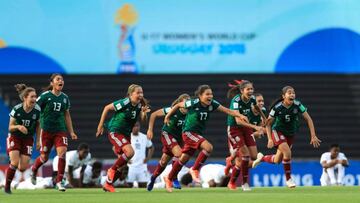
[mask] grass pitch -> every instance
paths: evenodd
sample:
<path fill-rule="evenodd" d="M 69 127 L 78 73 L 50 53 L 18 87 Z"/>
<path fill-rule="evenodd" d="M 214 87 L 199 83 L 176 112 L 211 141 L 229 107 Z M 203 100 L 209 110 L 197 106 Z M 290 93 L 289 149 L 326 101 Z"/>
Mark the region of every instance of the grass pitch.
<path fill-rule="evenodd" d="M 249 192 L 242 192 L 241 190 L 231 191 L 226 188 L 214 188 L 210 189 L 192 188 L 185 188 L 181 190 L 176 190 L 172 193 L 168 193 L 162 189 L 154 189 L 151 193 L 143 189 L 117 189 L 116 193 L 106 193 L 99 189 L 69 189 L 65 192 L 61 192 L 52 189 L 40 190 L 13 190 L 13 195 L 8 195 L 3 192 L 0 195 L 0 203 L 52 203 L 90 203 L 94 202 L 107 203 L 128 203 L 193 203 L 237 203 L 241 202 L 248 203 L 252 202 L 257 203 L 305 203 L 309 202 L 314 203 L 360 203 L 360 187 L 298 187 L 294 189 L 290 189 L 283 187 L 261 188 L 254 188 Z"/>

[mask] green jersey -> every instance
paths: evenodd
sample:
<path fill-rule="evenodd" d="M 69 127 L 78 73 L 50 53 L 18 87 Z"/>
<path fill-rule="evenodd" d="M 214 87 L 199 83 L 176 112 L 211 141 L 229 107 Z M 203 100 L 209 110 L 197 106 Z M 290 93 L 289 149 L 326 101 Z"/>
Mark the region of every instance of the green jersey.
<path fill-rule="evenodd" d="M 137 121 L 141 111 L 141 104 L 136 104 L 138 105 L 133 106 L 129 98 L 124 98 L 113 103 L 115 109 L 115 113 L 112 117 L 108 125 L 109 132 L 113 132 L 122 134 L 126 136 L 130 137 L 132 130 L 133 127 Z"/>
<path fill-rule="evenodd" d="M 243 101 L 240 94 L 239 94 L 235 96 L 234 97 L 231 101 L 230 106 L 231 111 L 232 110 L 237 110 L 243 115 L 248 117 L 248 119 L 250 119 L 250 115 L 252 111 L 252 108 L 255 104 L 256 106 L 256 100 L 254 96 L 251 96 L 250 100 L 246 102 Z M 228 115 L 227 124 L 229 126 L 238 126 L 236 122 L 235 117 L 231 116 Z"/>
<path fill-rule="evenodd" d="M 249 116 L 249 121 L 251 124 L 259 126 L 257 125 L 261 124 L 262 121 L 261 116 L 260 114 L 256 115 L 255 115 L 253 111 L 250 111 Z M 264 114 L 266 115 L 266 109 L 265 107 L 261 107 L 263 108 L 261 109 Z"/>
<path fill-rule="evenodd" d="M 307 111 L 307 108 L 303 105 L 297 100 L 295 100 L 293 104 L 289 107 L 288 108 L 284 106 L 282 102 L 280 102 L 274 106 L 270 112 L 269 116 L 275 118 L 275 120 L 272 126 L 272 129 L 278 131 L 282 132 L 285 136 L 292 136 L 298 131 L 299 125 L 299 115 L 302 114 Z"/>
<path fill-rule="evenodd" d="M 17 130 L 16 131 L 11 133 L 11 135 L 13 135 L 21 137 L 31 137 L 35 134 L 36 130 L 37 121 L 39 120 L 40 116 L 41 109 L 39 105 L 35 104 L 35 107 L 28 113 L 24 110 L 22 102 L 13 108 L 9 115 L 11 117 L 15 119 L 16 126 L 17 125 L 22 125 L 27 128 L 28 132 L 27 134 L 23 134 L 21 131 Z"/>
<path fill-rule="evenodd" d="M 176 140 L 181 140 L 182 128 L 185 121 L 186 114 L 184 114 L 178 109 L 175 113 L 175 114 L 171 116 L 170 120 L 169 125 L 164 124 L 162 130 L 167 132 L 172 135 L 173 135 Z M 168 108 L 163 108 L 163 111 L 165 115 L 168 114 L 171 109 L 171 107 L 166 107 Z"/>
<path fill-rule="evenodd" d="M 204 130 L 205 130 L 206 124 L 210 117 L 210 113 L 217 109 L 220 105 L 220 103 L 215 100 L 212 100 L 210 105 L 206 106 L 203 106 L 198 98 L 194 99 L 186 100 L 185 104 L 185 108 L 189 110 L 185 119 L 185 123 L 183 128 L 183 132 L 193 132 L 202 135 Z"/>
<path fill-rule="evenodd" d="M 67 131 L 67 129 L 65 119 L 65 112 L 70 109 L 70 101 L 67 95 L 61 92 L 61 94 L 57 96 L 55 95 L 49 90 L 41 94 L 37 99 L 37 103 L 41 108 L 42 109 L 40 119 L 41 128 L 45 131 L 50 132 L 63 132 Z"/>

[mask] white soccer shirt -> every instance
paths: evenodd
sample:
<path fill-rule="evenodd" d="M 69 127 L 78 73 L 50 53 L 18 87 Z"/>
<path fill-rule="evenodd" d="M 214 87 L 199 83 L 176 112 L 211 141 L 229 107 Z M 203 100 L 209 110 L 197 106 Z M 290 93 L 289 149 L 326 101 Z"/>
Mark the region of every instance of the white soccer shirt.
<path fill-rule="evenodd" d="M 144 163 L 144 159 L 146 158 L 146 149 L 152 146 L 152 142 L 149 140 L 148 140 L 146 135 L 142 133 L 138 132 L 140 133 L 136 136 L 135 137 L 132 133 L 131 136 L 131 144 L 134 151 L 135 152 L 133 157 L 131 160 L 131 164 L 129 164 L 127 165 L 131 168 L 146 168 L 147 166 L 148 165 Z"/>
<path fill-rule="evenodd" d="M 214 180 L 215 183 L 219 184 L 225 176 L 225 171 L 224 173 L 225 166 L 220 164 L 205 164 L 200 170 L 200 179 L 202 183 L 207 183 L 212 180 Z"/>
<path fill-rule="evenodd" d="M 86 165 L 90 163 L 91 159 L 91 155 L 92 154 L 88 153 L 87 157 L 81 160 L 79 159 L 79 155 L 77 150 L 74 150 L 66 152 L 66 165 L 65 170 L 66 174 L 68 171 L 68 166 L 73 166 L 73 168 L 74 170 L 84 165 Z M 58 171 L 58 156 L 56 156 L 53 161 L 53 169 L 54 171 Z"/>
<path fill-rule="evenodd" d="M 330 162 L 332 160 L 331 158 L 331 154 L 330 152 L 327 152 L 323 153 L 320 160 L 320 164 L 325 161 L 326 161 L 326 163 Z M 341 160 L 347 160 L 346 156 L 345 155 L 345 154 L 340 152 L 336 158 L 336 159 Z"/>

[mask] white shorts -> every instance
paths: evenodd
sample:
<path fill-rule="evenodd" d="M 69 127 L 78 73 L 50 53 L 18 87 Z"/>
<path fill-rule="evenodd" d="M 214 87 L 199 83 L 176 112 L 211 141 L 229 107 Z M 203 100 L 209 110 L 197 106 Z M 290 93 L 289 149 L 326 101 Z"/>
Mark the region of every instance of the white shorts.
<path fill-rule="evenodd" d="M 127 178 L 127 182 L 132 183 L 136 181 L 136 182 L 141 183 L 147 183 L 150 179 L 150 175 L 147 169 L 148 168 L 141 168 L 129 167 L 128 177 Z"/>

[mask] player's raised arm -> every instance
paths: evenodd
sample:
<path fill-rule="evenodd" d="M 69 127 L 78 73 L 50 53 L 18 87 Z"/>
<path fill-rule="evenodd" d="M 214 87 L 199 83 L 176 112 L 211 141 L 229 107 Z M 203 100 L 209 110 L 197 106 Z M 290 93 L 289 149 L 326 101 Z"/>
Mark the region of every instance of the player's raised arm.
<path fill-rule="evenodd" d="M 162 109 L 158 109 L 157 111 L 153 112 L 150 116 L 148 127 L 147 136 L 147 138 L 151 140 L 153 137 L 153 129 L 155 122 L 156 118 L 160 117 L 165 116 L 164 110 Z"/>
<path fill-rule="evenodd" d="M 181 102 L 173 106 L 169 112 L 167 114 L 164 119 L 164 123 L 168 125 L 170 121 L 171 116 L 180 108 L 182 107 L 185 108 L 185 102 L 187 101 L 182 101 L 184 102 Z M 189 101 L 191 101 L 190 99 Z"/>
<path fill-rule="evenodd" d="M 104 124 L 106 117 L 110 110 L 111 111 L 115 111 L 115 107 L 113 103 L 109 103 L 111 104 L 106 105 L 103 110 L 99 123 L 97 128 L 96 137 L 98 137 L 102 135 L 104 130 Z"/>
<path fill-rule="evenodd" d="M 65 120 L 66 126 L 68 130 L 69 134 L 70 132 L 71 137 L 73 140 L 77 140 L 77 136 L 74 131 L 73 128 L 72 120 L 71 118 L 70 111 L 69 109 L 65 111 Z"/>
<path fill-rule="evenodd" d="M 311 144 L 316 148 L 318 148 L 320 146 L 321 140 L 320 141 L 316 135 L 315 129 L 312 119 L 309 114 L 308 112 L 305 112 L 302 114 L 307 123 L 308 126 L 310 131 L 311 139 L 310 144 Z"/>
<path fill-rule="evenodd" d="M 216 109 L 219 111 L 234 117 L 236 117 L 243 121 L 244 122 L 248 123 L 249 122 L 247 117 L 241 114 L 240 113 L 238 110 L 232 110 L 221 105 Z"/>
<path fill-rule="evenodd" d="M 267 146 L 268 148 L 272 148 L 274 145 L 272 138 L 271 139 L 272 130 L 271 128 L 273 123 L 275 119 L 272 117 L 270 115 L 266 122 L 266 131 L 268 142 Z"/>

